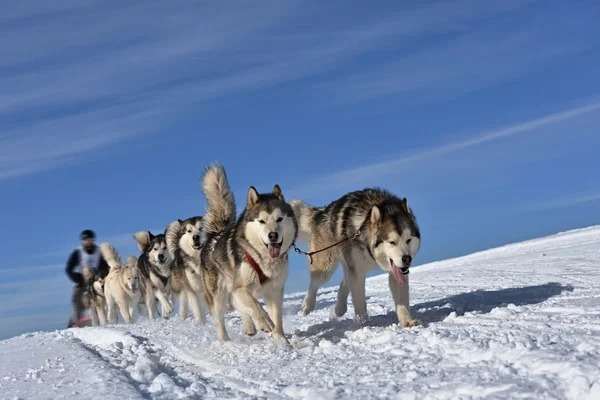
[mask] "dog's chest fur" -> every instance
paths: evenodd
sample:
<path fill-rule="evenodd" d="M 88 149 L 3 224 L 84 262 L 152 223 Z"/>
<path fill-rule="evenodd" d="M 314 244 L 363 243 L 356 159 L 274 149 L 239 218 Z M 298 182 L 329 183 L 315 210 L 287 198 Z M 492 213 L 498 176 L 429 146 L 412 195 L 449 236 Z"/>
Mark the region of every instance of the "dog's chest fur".
<path fill-rule="evenodd" d="M 163 271 L 149 262 L 148 258 L 143 258 L 140 263 L 138 263 L 141 274 L 145 281 L 149 281 L 153 287 L 158 288 L 164 289 L 165 286 L 167 286 L 169 277 L 170 277 L 171 273 L 170 269 L 167 266 L 166 271 Z"/>

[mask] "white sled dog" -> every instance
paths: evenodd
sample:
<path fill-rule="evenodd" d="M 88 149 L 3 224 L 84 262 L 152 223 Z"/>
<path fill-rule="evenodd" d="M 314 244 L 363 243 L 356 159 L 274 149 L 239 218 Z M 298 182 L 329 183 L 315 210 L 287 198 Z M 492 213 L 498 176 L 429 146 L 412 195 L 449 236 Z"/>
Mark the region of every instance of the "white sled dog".
<path fill-rule="evenodd" d="M 389 273 L 389 286 L 392 294 L 399 323 L 405 327 L 417 326 L 420 322 L 412 318 L 409 309 L 409 269 L 420 247 L 420 232 L 416 219 L 405 198 L 401 199 L 387 191 L 377 188 L 370 188 L 349 193 L 331 203 L 325 207 L 312 207 L 299 200 L 294 200 L 290 202 L 298 219 L 301 234 L 308 237 L 308 252 L 317 252 L 311 256 L 313 261 L 309 266 L 311 281 L 302 305 L 303 314 L 308 315 L 314 308 L 318 289 L 330 279 L 340 261 L 343 267 L 344 277 L 340 284 L 335 312 L 339 318 L 347 312 L 348 296 L 351 292 L 357 323 L 364 324 L 368 319 L 365 292 L 365 279 L 368 272 L 378 267 Z M 318 251 L 335 244 L 326 250 Z"/>
<path fill-rule="evenodd" d="M 106 326 L 106 303 L 104 295 L 104 279 L 97 276 L 94 272 L 95 271 L 86 265 L 82 267 L 82 273 L 85 284 L 85 288 L 81 298 L 84 306 L 88 311 L 92 319 L 93 326 Z"/>
<path fill-rule="evenodd" d="M 139 289 L 139 283 L 137 263 L 137 259 L 134 255 L 127 258 L 127 264 L 122 264 L 120 256 L 114 247 L 110 244 L 105 242 L 101 244 L 100 248 L 103 256 L 111 268 L 105 280 L 104 294 L 106 299 L 108 316 L 110 323 L 116 324 L 118 322 L 117 305 L 122 316 L 126 323 L 132 323 L 134 318 L 135 309 L 141 297 Z"/>
<path fill-rule="evenodd" d="M 288 252 L 297 235 L 297 222 L 291 206 L 286 202 L 279 186 L 275 185 L 271 193 L 259 194 L 253 186 L 249 188 L 245 209 L 237 220 L 235 202 L 223 167 L 217 164 L 207 168 L 203 177 L 202 187 L 208 203 L 202 224 L 206 239 L 201 251 L 202 275 L 203 289 L 207 304 L 214 319 L 219 340 L 223 341 L 230 340 L 224 324 L 224 317 L 228 299 L 227 294 L 231 293 L 234 307 L 241 313 L 244 333 L 250 336 L 256 335 L 256 327 L 265 332 L 272 332 L 273 341 L 283 343 L 286 347 L 291 346 L 284 333 L 282 312 L 285 281 L 288 273 Z M 256 298 L 264 297 L 268 313 L 263 308 Z"/>

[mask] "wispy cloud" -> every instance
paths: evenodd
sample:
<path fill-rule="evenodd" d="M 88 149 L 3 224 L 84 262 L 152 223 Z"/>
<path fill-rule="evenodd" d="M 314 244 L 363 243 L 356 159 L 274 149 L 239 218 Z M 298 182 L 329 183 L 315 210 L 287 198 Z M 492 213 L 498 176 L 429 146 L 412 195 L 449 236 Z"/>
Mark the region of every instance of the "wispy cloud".
<path fill-rule="evenodd" d="M 406 154 L 392 160 L 372 164 L 350 169 L 321 177 L 310 179 L 310 184 L 293 188 L 287 196 L 308 197 L 319 191 L 340 189 L 351 185 L 355 186 L 363 182 L 372 181 L 375 177 L 379 178 L 397 175 L 407 175 L 411 170 L 422 169 L 422 161 L 428 160 L 489 142 L 497 141 L 514 136 L 521 135 L 558 122 L 600 111 L 600 102 L 595 102 L 590 104 L 556 113 L 497 130 L 482 133 L 476 136 Z"/>
<path fill-rule="evenodd" d="M 517 209 L 518 212 L 523 212 L 542 211 L 551 209 L 567 207 L 591 202 L 600 201 L 600 194 L 580 194 L 576 195 L 567 197 L 563 197 L 531 203 Z"/>
<path fill-rule="evenodd" d="M 323 88 L 337 95 L 334 99 L 328 98 L 325 102 L 347 103 L 374 99 L 397 94 L 397 102 L 412 104 L 444 98 L 452 98 L 517 78 L 562 57 L 567 57 L 598 45 L 595 36 L 590 29 L 599 33 L 595 28 L 598 8 L 579 8 L 564 4 L 549 8 L 538 8 L 538 5 L 523 2 L 519 5 L 522 10 L 531 6 L 535 10 L 528 19 L 515 17 L 516 5 L 510 3 L 496 8 L 484 3 L 478 4 L 480 14 L 466 14 L 467 18 L 454 18 L 453 24 L 445 25 L 453 28 L 442 40 L 426 43 L 419 42 L 418 48 L 408 48 L 392 59 L 382 61 L 376 67 L 371 66 L 323 84 Z M 457 7 L 456 3 L 448 3 L 448 7 Z"/>
<path fill-rule="evenodd" d="M 0 181 L 81 161 L 94 150 L 111 146 L 134 136 L 156 132 L 169 119 L 202 101 L 318 75 L 335 70 L 341 76 L 348 75 L 348 62 L 369 53 L 390 55 L 390 48 L 410 49 L 413 44 L 435 35 L 461 33 L 466 25 L 478 20 L 500 16 L 528 6 L 529 2 L 511 1 L 494 4 L 461 0 L 450 4 L 442 3 L 424 6 L 408 6 L 371 12 L 357 24 L 355 16 L 345 12 L 345 4 L 332 4 L 327 7 L 310 8 L 297 1 L 265 2 L 254 4 L 236 3 L 235 7 L 212 3 L 162 4 L 137 1 L 124 4 L 97 2 L 66 2 L 57 6 L 38 1 L 34 7 L 13 6 L 2 15 L 0 34 L 11 39 L 0 42 L 0 87 L 0 116 L 5 134 L 0 137 Z M 422 71 L 423 64 L 431 62 L 433 56 L 418 56 L 408 68 Z M 472 32 L 465 41 L 473 40 L 484 50 L 486 45 L 475 37 L 478 32 Z M 328 24 L 314 22 L 326 16 Z M 397 70 L 392 63 L 389 72 Z"/>

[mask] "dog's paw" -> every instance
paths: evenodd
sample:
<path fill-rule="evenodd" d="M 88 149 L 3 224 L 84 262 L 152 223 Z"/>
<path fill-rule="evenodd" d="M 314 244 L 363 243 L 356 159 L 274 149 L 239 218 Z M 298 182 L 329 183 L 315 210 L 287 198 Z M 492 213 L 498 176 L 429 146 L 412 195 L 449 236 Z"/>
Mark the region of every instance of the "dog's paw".
<path fill-rule="evenodd" d="M 364 327 L 368 325 L 370 319 L 368 315 L 367 314 L 361 315 L 356 314 L 354 317 L 354 323 L 356 327 L 360 328 Z"/>
<path fill-rule="evenodd" d="M 336 317 L 340 317 L 344 316 L 347 311 L 347 303 L 343 302 L 338 302 L 336 305 L 335 309 L 335 313 Z"/>
<path fill-rule="evenodd" d="M 255 336 L 257 332 L 256 327 L 254 323 L 250 317 L 246 318 L 243 318 L 243 331 L 246 335 L 251 336 Z"/>
<path fill-rule="evenodd" d="M 404 328 L 408 328 L 412 327 L 421 326 L 422 324 L 419 320 L 411 319 L 401 323 L 401 324 Z"/>
<path fill-rule="evenodd" d="M 278 333 L 274 331 L 272 336 L 275 344 L 280 347 L 284 348 L 285 349 L 292 349 L 293 347 L 289 341 L 284 334 Z"/>
<path fill-rule="evenodd" d="M 309 314 L 313 311 L 315 307 L 315 303 L 316 299 L 308 296 L 306 296 L 303 301 L 302 304 L 302 312 L 304 316 L 308 315 Z"/>
<path fill-rule="evenodd" d="M 258 328 L 262 331 L 266 333 L 269 333 L 273 331 L 274 327 L 274 325 L 272 321 L 268 315 L 266 315 L 259 319 L 258 324 Z"/>

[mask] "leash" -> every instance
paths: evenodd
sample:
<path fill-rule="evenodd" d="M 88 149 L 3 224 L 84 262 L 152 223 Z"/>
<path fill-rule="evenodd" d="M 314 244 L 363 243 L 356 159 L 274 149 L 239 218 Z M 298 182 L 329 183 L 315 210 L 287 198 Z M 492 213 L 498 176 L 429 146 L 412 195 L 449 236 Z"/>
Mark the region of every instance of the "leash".
<path fill-rule="evenodd" d="M 313 255 L 314 255 L 342 244 L 351 240 L 357 239 L 361 234 L 367 219 L 366 219 L 361 225 L 355 234 L 351 237 L 347 237 L 331 245 L 321 249 L 314 251 L 310 252 L 306 252 L 301 250 L 293 243 L 294 251 L 300 254 L 307 255 L 310 260 L 310 264 L 313 264 Z"/>

